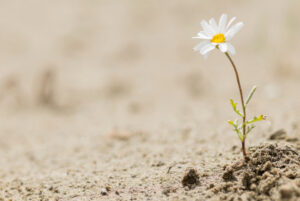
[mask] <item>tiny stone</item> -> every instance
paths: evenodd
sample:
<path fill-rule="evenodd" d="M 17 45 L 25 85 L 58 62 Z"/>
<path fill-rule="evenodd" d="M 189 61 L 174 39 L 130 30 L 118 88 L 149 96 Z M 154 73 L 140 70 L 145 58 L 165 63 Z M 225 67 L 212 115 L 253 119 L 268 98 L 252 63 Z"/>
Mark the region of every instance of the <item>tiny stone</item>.
<path fill-rule="evenodd" d="M 102 190 L 101 188 L 101 195 L 105 196 L 106 194 L 107 196 L 107 191 L 104 187 Z"/>
<path fill-rule="evenodd" d="M 188 168 L 185 173 L 183 178 L 181 182 L 182 184 L 185 189 L 191 189 L 198 185 L 199 185 L 200 181 L 199 183 L 199 175 L 196 170 L 192 168 Z"/>
<path fill-rule="evenodd" d="M 278 174 L 278 169 L 277 168 L 274 168 L 271 170 L 271 174 L 276 175 Z"/>
<path fill-rule="evenodd" d="M 111 191 L 111 187 L 110 186 L 106 186 L 105 188 L 108 192 Z"/>
<path fill-rule="evenodd" d="M 165 188 L 162 192 L 165 196 L 169 196 L 170 192 L 171 192 L 170 188 Z"/>
<path fill-rule="evenodd" d="M 265 163 L 262 169 L 264 171 L 269 171 L 271 169 L 272 165 L 273 164 L 269 161 Z"/>
<path fill-rule="evenodd" d="M 286 174 L 287 177 L 291 179 L 295 179 L 297 177 L 297 173 L 292 171 L 288 171 Z"/>
<path fill-rule="evenodd" d="M 282 199 L 288 199 L 292 197 L 293 193 L 293 189 L 286 185 L 287 186 L 283 186 L 280 190 L 280 194 Z"/>
<path fill-rule="evenodd" d="M 230 168 L 226 168 L 225 172 L 222 177 L 225 182 L 232 181 L 236 181 L 237 180 L 235 176 L 233 174 L 233 170 Z"/>
<path fill-rule="evenodd" d="M 250 186 L 250 190 L 254 190 L 253 191 L 258 187 L 254 184 L 251 184 Z"/>

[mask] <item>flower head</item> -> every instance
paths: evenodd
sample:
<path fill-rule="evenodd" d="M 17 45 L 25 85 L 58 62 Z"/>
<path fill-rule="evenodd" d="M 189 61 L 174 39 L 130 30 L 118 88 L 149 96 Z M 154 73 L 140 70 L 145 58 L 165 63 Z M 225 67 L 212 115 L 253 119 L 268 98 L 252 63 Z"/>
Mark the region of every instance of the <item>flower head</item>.
<path fill-rule="evenodd" d="M 207 57 L 209 52 L 216 48 L 220 49 L 220 51 L 225 52 L 223 53 L 228 52 L 231 54 L 235 54 L 235 49 L 229 42 L 238 31 L 243 27 L 243 23 L 241 22 L 236 23 L 235 25 L 231 26 L 234 21 L 236 18 L 235 17 L 230 20 L 227 25 L 227 16 L 226 14 L 222 14 L 220 18 L 218 26 L 214 18 L 211 18 L 208 22 L 204 20 L 200 23 L 203 29 L 203 31 L 199 32 L 197 36 L 192 38 L 197 38 L 205 40 L 193 48 L 195 49 L 194 50 L 199 52 L 206 57 Z"/>

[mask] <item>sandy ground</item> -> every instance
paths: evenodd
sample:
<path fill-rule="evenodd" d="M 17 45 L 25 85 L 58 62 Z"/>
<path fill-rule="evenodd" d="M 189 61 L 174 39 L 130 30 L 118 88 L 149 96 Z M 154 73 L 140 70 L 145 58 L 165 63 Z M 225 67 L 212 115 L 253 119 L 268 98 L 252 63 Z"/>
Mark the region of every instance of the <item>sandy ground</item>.
<path fill-rule="evenodd" d="M 100 0 L 50 1 L 29 0 L 25 2 L 2 0 L 0 4 L 0 184 L 0 200 L 139 200 L 300 200 L 299 154 L 300 110 L 299 100 L 300 72 L 299 52 L 300 48 L 300 2 L 291 0 L 281 1 L 217 1 L 179 1 Z M 217 18 L 224 12 L 236 17 L 245 23 L 245 28 L 232 40 L 238 52 L 233 58 L 238 66 L 244 90 L 248 92 L 254 84 L 259 87 L 249 108 L 249 116 L 262 113 L 268 116 L 268 120 L 258 125 L 247 140 L 248 151 L 252 159 L 246 166 L 242 161 L 239 140 L 226 121 L 235 118 L 229 103 L 230 98 L 239 99 L 236 83 L 232 68 L 224 55 L 216 51 L 206 59 L 191 50 L 199 41 L 192 39 L 201 29 L 200 21 L 213 16 Z M 183 176 L 188 173 L 188 178 L 182 183 Z M 274 140 L 269 138 L 275 133 Z M 281 128 L 286 132 L 278 132 Z"/>

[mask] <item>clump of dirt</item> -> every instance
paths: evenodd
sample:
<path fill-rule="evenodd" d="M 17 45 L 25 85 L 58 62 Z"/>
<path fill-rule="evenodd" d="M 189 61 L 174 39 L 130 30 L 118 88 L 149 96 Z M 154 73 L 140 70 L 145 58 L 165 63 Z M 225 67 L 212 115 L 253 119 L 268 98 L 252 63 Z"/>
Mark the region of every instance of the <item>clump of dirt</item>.
<path fill-rule="evenodd" d="M 299 139 L 295 137 L 291 137 L 287 135 L 287 133 L 284 129 L 280 129 L 276 131 L 269 136 L 269 140 L 271 140 L 280 141 L 280 140 L 289 142 L 293 143 L 298 141 Z"/>
<path fill-rule="evenodd" d="M 233 173 L 234 173 L 234 170 L 230 167 L 226 168 L 226 169 L 222 177 L 224 181 L 228 182 L 229 181 L 235 181 L 237 180 Z"/>
<path fill-rule="evenodd" d="M 270 135 L 269 140 L 285 140 L 287 138 L 287 134 L 285 130 L 283 129 L 281 129 L 276 131 Z"/>
<path fill-rule="evenodd" d="M 249 162 L 241 161 L 231 165 L 224 166 L 224 170 L 221 184 L 211 189 L 215 194 L 224 200 L 240 200 L 241 196 L 245 200 L 256 200 L 260 201 L 273 200 L 300 200 L 300 154 L 293 147 L 288 145 L 268 144 L 262 144 L 262 145 L 249 148 Z"/>
<path fill-rule="evenodd" d="M 187 189 L 192 189 L 196 187 L 196 186 L 200 184 L 199 177 L 199 175 L 196 170 L 192 168 L 188 168 L 185 173 L 183 178 L 181 182 L 183 186 L 189 188 Z"/>

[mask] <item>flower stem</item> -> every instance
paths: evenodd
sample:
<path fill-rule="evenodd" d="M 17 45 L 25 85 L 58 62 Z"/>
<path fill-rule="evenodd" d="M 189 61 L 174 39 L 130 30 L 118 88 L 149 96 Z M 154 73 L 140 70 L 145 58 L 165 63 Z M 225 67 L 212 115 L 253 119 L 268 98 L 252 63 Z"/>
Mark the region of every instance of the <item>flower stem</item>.
<path fill-rule="evenodd" d="M 243 112 L 243 118 L 242 116 L 243 124 L 243 131 L 242 150 L 244 158 L 246 159 L 247 155 L 246 152 L 245 144 L 246 132 L 246 108 L 244 102 L 243 92 L 242 89 L 238 72 L 236 67 L 232 59 L 228 53 L 229 52 L 225 52 L 225 54 L 229 60 L 233 67 L 235 73 L 238 86 L 240 95 L 241 101 Z"/>

